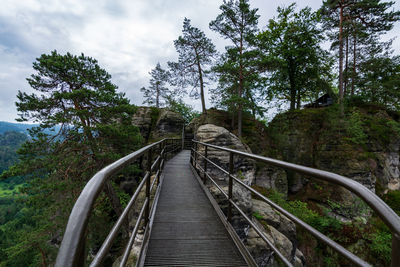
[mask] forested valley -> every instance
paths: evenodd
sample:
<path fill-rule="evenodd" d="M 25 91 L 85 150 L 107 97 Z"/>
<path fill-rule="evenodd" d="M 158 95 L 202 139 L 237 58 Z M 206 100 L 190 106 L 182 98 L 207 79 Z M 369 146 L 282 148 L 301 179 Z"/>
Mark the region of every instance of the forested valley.
<path fill-rule="evenodd" d="M 148 85 L 141 88 L 129 88 L 143 93 L 145 105 L 150 107 L 150 123 L 153 128 L 163 108 L 181 115 L 186 125 L 194 119 L 207 121 L 224 116 L 220 122 L 258 154 L 270 156 L 276 151 L 262 151 L 256 139 L 261 131 L 252 128 L 257 125 L 269 133 L 276 144 L 287 142 L 278 136 L 294 125 L 294 131 L 313 125 L 319 123 L 327 129 L 332 129 L 332 138 L 343 140 L 343 146 L 359 152 L 358 157 L 375 157 L 367 150 L 372 138 L 386 142 L 383 147 L 400 136 L 400 55 L 396 54 L 392 46 L 393 40 L 383 38 L 400 19 L 400 12 L 393 9 L 394 2 L 375 0 L 324 0 L 319 9 L 298 8 L 295 3 L 280 7 L 266 25 L 259 25 L 258 9 L 251 7 L 248 0 L 224 0 L 220 7 L 219 15 L 209 23 L 209 28 L 229 43 L 223 51 L 218 51 L 212 40 L 188 18 L 183 19 L 182 34 L 172 41 L 179 57 L 174 61 L 157 63 L 150 73 L 151 78 Z M 133 120 L 141 107 L 133 105 L 112 81 L 111 75 L 93 58 L 83 54 L 61 53 L 55 50 L 50 53 L 39 55 L 33 63 L 32 75 L 26 79 L 34 93 L 18 91 L 17 98 L 18 122 L 36 123 L 27 133 L 8 131 L 0 133 L 0 266 L 53 266 L 71 210 L 83 187 L 96 172 L 118 159 L 154 141 L 160 140 L 160 136 L 145 136 Z M 127 203 L 131 189 L 127 190 L 122 186 L 128 177 L 138 183 L 144 172 L 142 161 L 132 165 L 106 184 L 96 203 L 90 224 L 99 231 L 87 232 L 89 261 L 99 248 L 109 230 Z M 376 265 L 386 266 L 390 264 L 390 234 L 387 228 L 374 217 L 374 223 L 379 229 L 375 232 L 364 226 L 352 228 L 333 219 L 325 219 L 304 202 L 293 199 L 287 202 L 278 192 L 259 190 L 327 234 L 330 226 L 336 233 L 348 230 L 353 237 L 367 233 Z M 390 191 L 377 188 L 377 192 L 400 215 L 400 192 L 398 188 Z M 341 261 L 331 253 L 318 247 L 320 255 L 325 255 L 324 266 L 337 266 Z M 182 100 L 187 96 L 200 101 L 202 109 L 198 112 Z M 206 107 L 208 94 L 213 107 Z M 122 248 L 117 245 L 112 252 L 116 253 Z M 113 255 L 106 264 L 112 265 Z M 276 115 L 275 124 L 271 114 Z M 321 261 L 309 265 L 320 265 Z"/>

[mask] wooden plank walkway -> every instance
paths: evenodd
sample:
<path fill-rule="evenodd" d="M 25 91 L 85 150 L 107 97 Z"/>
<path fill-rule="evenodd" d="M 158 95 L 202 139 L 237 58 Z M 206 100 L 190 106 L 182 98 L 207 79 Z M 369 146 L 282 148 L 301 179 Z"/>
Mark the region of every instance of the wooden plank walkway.
<path fill-rule="evenodd" d="M 147 266 L 248 266 L 226 230 L 217 214 L 198 182 L 191 170 L 189 161 L 190 155 L 190 151 L 184 150 L 166 163 L 164 171 L 164 178 L 159 200 L 154 219 L 153 226 L 144 265 Z"/>

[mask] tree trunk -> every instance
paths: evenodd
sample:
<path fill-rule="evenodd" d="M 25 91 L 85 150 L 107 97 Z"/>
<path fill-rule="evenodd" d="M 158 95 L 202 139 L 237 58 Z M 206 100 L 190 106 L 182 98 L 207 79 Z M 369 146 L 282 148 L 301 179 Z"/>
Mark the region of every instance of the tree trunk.
<path fill-rule="evenodd" d="M 298 109 L 299 111 L 300 107 L 301 99 L 300 90 L 298 90 L 297 93 L 297 102 L 296 106 L 297 104 L 296 109 Z"/>
<path fill-rule="evenodd" d="M 239 70 L 239 79 L 238 98 L 240 101 L 238 107 L 238 137 L 240 138 L 242 135 L 242 114 L 243 104 L 241 100 L 242 100 L 243 87 L 244 87 L 243 78 L 244 80 L 243 73 L 243 65 L 242 61 L 243 49 L 243 30 L 240 35 L 240 46 L 239 50 L 240 54 L 239 61 L 240 61 Z M 243 24 L 243 19 L 244 19 L 242 14 L 242 26 Z"/>
<path fill-rule="evenodd" d="M 339 96 L 340 112 L 342 116 L 344 114 L 343 105 L 343 57 L 343 11 L 344 7 L 342 2 L 340 5 L 340 11 L 339 30 Z"/>
<path fill-rule="evenodd" d="M 290 90 L 290 109 L 291 111 L 295 110 L 296 106 L 296 95 L 297 91 L 294 77 L 294 73 L 292 61 L 294 61 L 290 58 L 288 58 L 289 72 L 288 71 L 289 76 Z"/>
<path fill-rule="evenodd" d="M 231 122 L 231 131 L 233 131 L 235 127 L 235 111 L 233 108 L 231 112 L 232 113 Z"/>
<path fill-rule="evenodd" d="M 356 48 L 357 38 L 355 33 L 354 32 L 353 41 L 353 65 L 352 78 L 351 95 L 352 97 L 354 94 L 355 87 L 356 71 L 356 56 L 357 56 L 356 52 Z"/>
<path fill-rule="evenodd" d="M 346 44 L 345 67 L 344 84 L 344 97 L 346 97 L 347 93 L 348 76 L 348 62 L 349 46 L 349 38 L 347 34 L 346 35 Z"/>
<path fill-rule="evenodd" d="M 159 108 L 159 86 L 157 82 L 156 85 L 156 107 Z"/>
<path fill-rule="evenodd" d="M 243 106 L 241 102 L 240 102 L 238 106 L 238 137 L 240 138 L 242 135 L 242 112 Z M 241 78 L 239 88 L 239 99 L 243 98 L 242 97 L 242 93 L 243 81 Z"/>
<path fill-rule="evenodd" d="M 196 50 L 197 59 L 197 63 L 199 75 L 200 85 L 200 95 L 202 107 L 202 113 L 204 114 L 208 113 L 206 111 L 205 101 L 204 90 L 204 84 L 203 80 L 202 71 L 199 60 L 198 59 L 197 51 Z"/>

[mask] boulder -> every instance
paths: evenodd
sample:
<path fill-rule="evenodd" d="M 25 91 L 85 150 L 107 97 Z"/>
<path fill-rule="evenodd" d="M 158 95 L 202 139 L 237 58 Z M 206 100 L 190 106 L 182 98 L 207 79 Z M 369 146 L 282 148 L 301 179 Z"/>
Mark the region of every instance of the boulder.
<path fill-rule="evenodd" d="M 278 231 L 283 234 L 292 242 L 296 242 L 296 226 L 293 222 L 283 215 L 274 209 L 268 204 L 264 201 L 253 199 L 252 202 L 252 206 L 253 214 L 257 213 L 260 218 L 258 219 L 273 227 Z"/>
<path fill-rule="evenodd" d="M 206 124 L 198 127 L 197 131 L 195 135 L 196 140 L 206 143 L 250 153 L 251 152 L 250 148 L 241 142 L 240 139 L 226 129 L 212 124 Z M 255 177 L 255 162 L 250 159 L 234 155 L 234 175 L 243 182 L 248 185 L 252 185 Z M 237 203 L 241 207 L 247 212 L 251 212 L 251 193 L 242 186 L 234 182 L 233 187 L 233 196 Z M 225 151 L 209 148 L 208 151 L 208 157 L 210 160 L 224 169 L 229 171 L 229 153 Z M 221 185 L 226 185 L 228 181 L 228 176 L 211 164 L 208 164 L 208 170 L 213 178 L 221 183 Z M 199 145 L 197 150 L 204 155 L 205 146 Z M 200 157 L 197 163 L 204 167 L 204 161 Z"/>
<path fill-rule="evenodd" d="M 273 227 L 269 225 L 264 226 L 259 222 L 255 219 L 253 219 L 253 223 L 258 226 L 257 227 L 261 229 L 263 233 L 272 244 L 281 252 L 284 257 L 297 266 L 305 266 L 305 259 L 302 253 L 296 247 L 294 241 L 293 243 L 283 234 Z M 258 265 L 259 266 L 279 266 L 279 265 L 274 256 L 273 250 L 269 247 L 267 243 L 263 240 L 253 228 L 250 228 L 246 241 L 247 246 L 250 252 Z"/>
<path fill-rule="evenodd" d="M 166 137 L 181 137 L 183 128 L 185 122 L 181 114 L 174 112 L 164 108 L 160 109 L 152 107 L 139 107 L 135 113 L 132 118 L 132 123 L 138 127 L 142 136 L 144 137 L 147 142 L 152 139 L 160 139 Z"/>
<path fill-rule="evenodd" d="M 182 116 L 179 114 L 175 112 L 171 111 L 167 109 L 161 109 L 160 114 L 156 123 L 155 135 L 159 137 L 176 136 L 181 137 L 182 133 L 182 130 L 185 122 Z"/>
<path fill-rule="evenodd" d="M 132 124 L 137 126 L 139 128 L 141 135 L 145 138 L 146 142 L 149 139 L 151 131 L 152 123 L 152 116 L 153 112 L 152 108 L 148 107 L 138 107 L 136 112 L 135 113 L 132 118 Z"/>
<path fill-rule="evenodd" d="M 286 196 L 288 192 L 288 185 L 287 176 L 286 172 L 282 169 L 271 166 L 264 166 L 260 168 L 256 171 L 255 178 L 255 184 L 258 186 L 268 189 L 273 189 L 285 195 Z"/>

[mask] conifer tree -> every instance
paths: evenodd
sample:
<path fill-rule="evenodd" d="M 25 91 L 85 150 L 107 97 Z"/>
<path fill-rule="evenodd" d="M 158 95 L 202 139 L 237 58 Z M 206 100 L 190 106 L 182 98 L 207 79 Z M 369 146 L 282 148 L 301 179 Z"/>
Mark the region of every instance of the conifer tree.
<path fill-rule="evenodd" d="M 165 104 L 165 100 L 169 93 L 169 89 L 165 86 L 169 79 L 170 73 L 165 70 L 161 67 L 160 63 L 157 63 L 156 67 L 148 73 L 151 75 L 150 84 L 149 88 L 143 87 L 139 90 L 144 93 L 144 99 L 143 104 L 148 104 L 157 108 L 161 107 Z"/>
<path fill-rule="evenodd" d="M 208 74 L 207 68 L 212 63 L 212 59 L 216 52 L 215 46 L 210 39 L 205 36 L 204 32 L 197 28 L 192 26 L 189 19 L 185 18 L 183 24 L 182 35 L 178 37 L 178 39 L 174 41 L 175 48 L 179 55 L 178 62 L 168 62 L 172 74 L 171 81 L 172 84 L 181 88 L 185 88 L 188 86 L 192 86 L 193 88 L 190 93 L 190 96 L 201 99 L 202 113 L 206 114 L 205 97 L 204 90 L 205 80 Z"/>
<path fill-rule="evenodd" d="M 100 169 L 124 155 L 139 148 L 142 140 L 138 128 L 132 124 L 131 119 L 135 109 L 111 81 L 111 76 L 99 66 L 96 60 L 85 55 L 75 56 L 69 53 L 62 55 L 54 51 L 49 55 L 43 54 L 33 63 L 34 73 L 27 80 L 35 92 L 31 94 L 19 91 L 16 103 L 20 121 L 40 122 L 40 126 L 30 131 L 31 138 L 19 150 L 20 161 L 2 174 L 0 179 L 19 176 L 25 176 L 25 184 L 21 191 L 24 196 L 24 208 L 17 219 L 4 226 L 10 234 L 5 242 L 8 247 L 4 264 L 12 266 L 34 266 L 50 264 L 55 260 L 56 247 L 61 240 L 59 235 L 62 233 L 73 205 L 87 181 Z M 98 227 L 110 227 L 110 218 L 122 212 L 120 197 L 124 193 L 109 180 L 105 185 L 105 192 L 99 196 L 102 205 L 96 207 L 97 211 L 94 216 Z M 94 250 L 98 249 L 98 240 L 105 237 L 103 231 L 88 233 L 88 245 Z M 43 131 L 59 125 L 59 130 L 50 136 Z"/>
<path fill-rule="evenodd" d="M 216 71 L 219 76 L 220 82 L 219 89 L 227 88 L 230 100 L 226 100 L 235 105 L 229 108 L 237 111 L 238 124 L 238 136 L 241 137 L 242 133 L 242 114 L 246 106 L 253 104 L 246 96 L 250 95 L 254 95 L 253 92 L 245 92 L 255 88 L 251 85 L 258 76 L 256 60 L 257 56 L 257 51 L 254 47 L 255 37 L 258 31 L 257 25 L 259 16 L 256 9 L 251 9 L 248 0 L 225 0 L 220 7 L 221 12 L 215 20 L 211 21 L 209 25 L 210 29 L 219 33 L 224 38 L 230 41 L 231 45 L 226 47 L 226 52 L 224 57 L 222 57 L 214 70 Z M 226 86 L 223 84 L 229 81 L 230 85 Z"/>
<path fill-rule="evenodd" d="M 381 42 L 379 37 L 391 29 L 395 21 L 399 20 L 400 12 L 394 11 L 389 11 L 389 7 L 393 6 L 394 2 L 383 2 L 379 0 L 362 0 L 358 1 L 352 0 L 327 0 L 323 2 L 321 10 L 324 18 L 325 29 L 331 32 L 328 35 L 333 43 L 333 48 L 338 47 L 339 63 L 339 91 L 340 99 L 344 99 L 346 78 L 351 76 L 351 95 L 355 94 L 355 86 L 357 83 L 356 79 L 357 75 L 358 61 L 363 61 L 365 57 L 368 58 L 368 54 L 363 52 L 370 50 L 368 46 L 379 46 L 382 51 L 386 50 L 385 47 L 390 47 L 390 42 Z M 348 54 L 352 49 L 352 64 L 346 64 L 346 76 L 345 78 L 343 74 L 344 70 L 343 66 L 344 50 L 344 40 L 346 40 L 346 63 L 348 59 Z M 348 43 L 350 39 L 352 43 L 350 48 Z M 350 75 L 349 67 L 353 68 Z"/>

